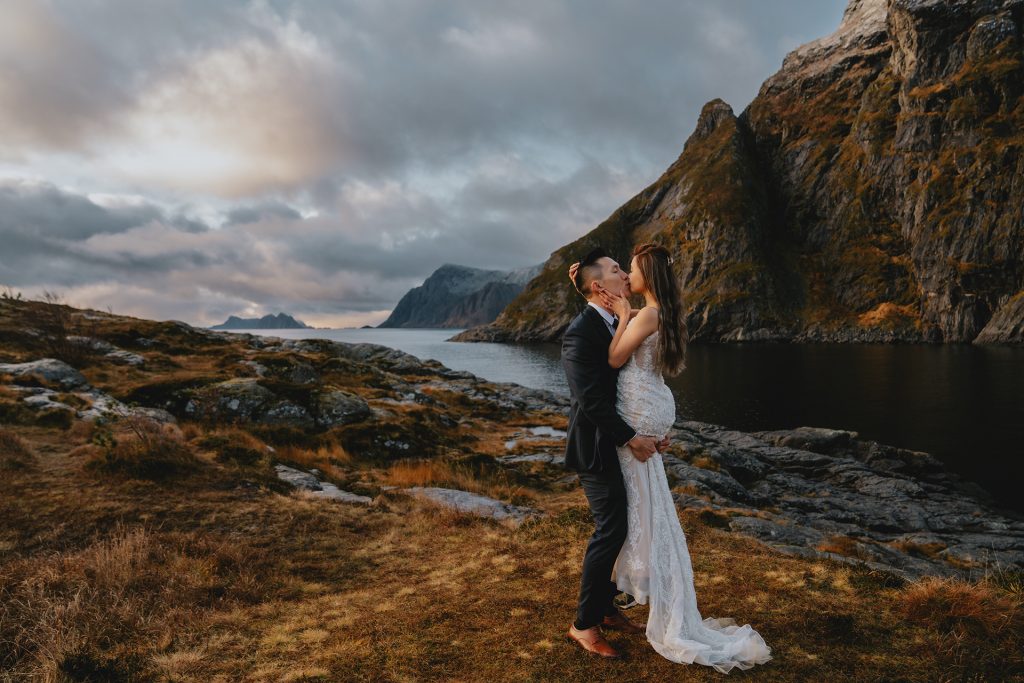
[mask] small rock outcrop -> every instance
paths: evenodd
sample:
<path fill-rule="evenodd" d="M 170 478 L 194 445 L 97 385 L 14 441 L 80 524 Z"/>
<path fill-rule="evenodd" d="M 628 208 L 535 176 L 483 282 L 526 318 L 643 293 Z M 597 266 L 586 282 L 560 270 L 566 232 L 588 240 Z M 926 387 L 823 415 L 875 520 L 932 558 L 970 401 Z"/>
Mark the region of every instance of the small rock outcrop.
<path fill-rule="evenodd" d="M 422 487 L 416 486 L 404 490 L 411 494 L 426 499 L 443 506 L 463 512 L 502 521 L 508 520 L 515 526 L 541 513 L 528 507 L 517 506 L 476 494 L 460 490 L 432 487 Z"/>
<path fill-rule="evenodd" d="M 372 412 L 365 400 L 353 394 L 339 390 L 331 390 L 320 395 L 318 399 L 318 409 L 317 420 L 319 424 L 330 427 L 359 422 L 370 417 Z"/>
<path fill-rule="evenodd" d="M 22 363 L 10 364 L 0 364 L 0 374 L 8 374 L 16 377 L 37 376 L 49 383 L 59 385 L 65 389 L 85 388 L 89 386 L 84 376 L 77 370 L 63 361 L 51 358 L 45 358 L 39 360 Z"/>
<path fill-rule="evenodd" d="M 372 504 L 372 498 L 342 490 L 332 483 L 318 480 L 314 474 L 280 464 L 276 464 L 275 468 L 278 478 L 290 484 L 296 488 L 305 491 L 314 496 L 342 502 L 366 505 Z"/>
<path fill-rule="evenodd" d="M 316 421 L 306 408 L 278 395 L 260 384 L 260 380 L 255 378 L 235 378 L 204 387 L 195 392 L 195 398 L 188 403 L 185 410 L 190 416 L 199 417 L 217 416 L 226 419 L 240 419 L 246 421 L 274 425 L 290 425 L 300 427 L 312 427 Z"/>

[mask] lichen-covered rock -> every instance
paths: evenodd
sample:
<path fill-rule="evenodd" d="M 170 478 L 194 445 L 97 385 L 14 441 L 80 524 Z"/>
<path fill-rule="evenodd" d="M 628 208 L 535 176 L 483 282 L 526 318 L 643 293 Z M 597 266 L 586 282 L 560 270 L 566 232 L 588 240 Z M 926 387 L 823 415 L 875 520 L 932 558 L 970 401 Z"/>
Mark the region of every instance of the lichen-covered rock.
<path fill-rule="evenodd" d="M 278 478 L 288 483 L 297 488 L 313 491 L 319 491 L 322 487 L 317 477 L 310 473 L 306 472 L 280 464 L 276 464 L 275 468 Z"/>
<path fill-rule="evenodd" d="M 406 489 L 411 494 L 459 511 L 503 521 L 507 520 L 516 525 L 541 513 L 528 507 L 517 506 L 476 494 L 459 490 L 434 487 L 421 487 L 417 486 Z"/>
<path fill-rule="evenodd" d="M 0 373 L 7 374 L 17 377 L 36 375 L 48 382 L 58 384 L 67 389 L 85 388 L 89 386 L 84 376 L 77 370 L 63 361 L 51 358 L 45 358 L 38 360 L 24 363 L 10 364 L 0 364 Z"/>
<path fill-rule="evenodd" d="M 278 478 L 301 490 L 305 491 L 314 496 L 343 502 L 367 505 L 373 502 L 372 498 L 342 490 L 332 483 L 320 480 L 311 472 L 306 472 L 278 463 L 275 467 Z"/>
<path fill-rule="evenodd" d="M 240 419 L 257 423 L 309 427 L 314 425 L 315 421 L 306 408 L 284 398 L 277 396 L 274 392 L 260 384 L 258 378 L 236 378 L 206 386 L 196 391 L 195 398 L 186 405 L 185 412 L 193 416 L 207 416 L 214 415 L 231 419 Z"/>
<path fill-rule="evenodd" d="M 317 405 L 317 415 L 316 419 L 319 424 L 326 427 L 332 427 L 361 421 L 370 418 L 373 413 L 365 400 L 354 394 L 339 390 L 329 390 L 319 395 Z"/>
<path fill-rule="evenodd" d="M 105 358 L 115 363 L 137 367 L 142 367 L 145 363 L 145 358 L 138 354 L 121 349 L 116 349 L 104 354 Z"/>

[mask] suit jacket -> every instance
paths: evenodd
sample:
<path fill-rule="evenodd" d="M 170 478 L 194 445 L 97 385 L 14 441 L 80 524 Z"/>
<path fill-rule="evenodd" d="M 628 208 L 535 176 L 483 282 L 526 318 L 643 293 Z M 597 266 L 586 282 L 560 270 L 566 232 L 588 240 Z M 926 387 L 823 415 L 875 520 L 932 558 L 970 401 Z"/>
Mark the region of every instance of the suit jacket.
<path fill-rule="evenodd" d="M 571 396 L 564 467 L 571 470 L 597 472 L 620 468 L 616 448 L 628 442 L 636 433 L 618 414 L 615 407 L 616 402 L 618 369 L 608 365 L 608 350 L 612 337 L 600 313 L 588 305 L 568 326 L 562 341 L 561 360 L 569 385 Z"/>

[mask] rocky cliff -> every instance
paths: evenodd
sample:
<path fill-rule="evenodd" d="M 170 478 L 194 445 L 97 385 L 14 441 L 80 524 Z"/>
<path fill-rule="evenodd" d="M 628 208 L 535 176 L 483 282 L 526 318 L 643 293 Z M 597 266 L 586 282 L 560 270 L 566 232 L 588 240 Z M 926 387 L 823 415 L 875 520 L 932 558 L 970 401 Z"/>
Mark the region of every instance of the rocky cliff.
<path fill-rule="evenodd" d="M 539 272 L 539 267 L 507 271 L 483 270 L 450 264 L 439 267 L 421 286 L 412 289 L 403 296 L 387 320 L 378 327 L 388 328 L 459 328 L 490 323 L 521 292 L 525 284 Z"/>
<path fill-rule="evenodd" d="M 582 303 L 566 279 L 568 264 L 599 243 L 626 262 L 634 243 L 655 239 L 674 251 L 687 309 L 691 339 L 708 342 L 754 340 L 833 341 L 1024 342 L 1024 134 L 1023 0 L 852 0 L 836 32 L 792 51 L 739 117 L 721 99 L 707 103 L 680 156 L 659 179 L 626 203 L 590 233 L 553 253 L 539 274 L 493 324 L 458 335 L 459 340 L 556 341 Z"/>

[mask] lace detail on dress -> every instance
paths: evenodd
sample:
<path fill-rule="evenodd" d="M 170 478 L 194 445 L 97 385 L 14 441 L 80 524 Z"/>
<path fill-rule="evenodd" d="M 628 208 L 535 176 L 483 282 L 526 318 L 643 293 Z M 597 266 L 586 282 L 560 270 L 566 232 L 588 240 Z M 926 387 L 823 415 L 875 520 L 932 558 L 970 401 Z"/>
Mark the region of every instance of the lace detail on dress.
<path fill-rule="evenodd" d="M 627 495 L 627 537 L 613 567 L 612 577 L 619 589 L 632 595 L 641 604 L 651 603 L 645 635 L 655 650 L 672 661 L 708 665 L 725 674 L 735 667 L 746 669 L 771 659 L 771 650 L 760 635 L 748 624 L 739 627 L 732 618 L 702 619 L 697 607 L 692 568 L 687 545 L 667 480 L 661 455 L 656 453 L 643 464 L 635 458 L 627 445 L 617 449 Z M 661 438 L 670 430 L 675 421 L 675 399 L 655 365 L 657 335 L 655 331 L 641 343 L 618 376 L 617 410 L 624 420 L 640 434 Z"/>

